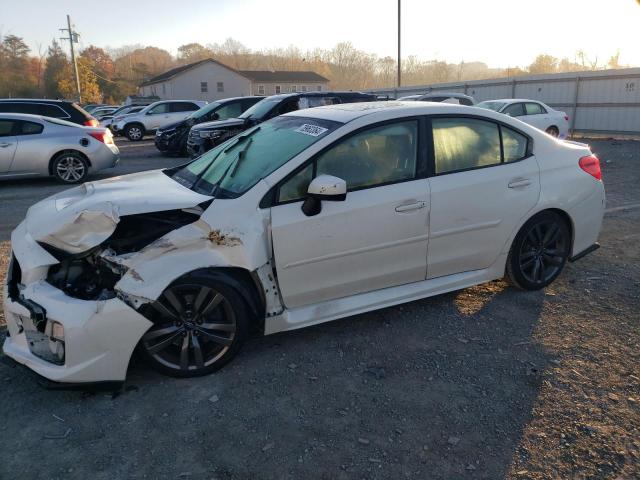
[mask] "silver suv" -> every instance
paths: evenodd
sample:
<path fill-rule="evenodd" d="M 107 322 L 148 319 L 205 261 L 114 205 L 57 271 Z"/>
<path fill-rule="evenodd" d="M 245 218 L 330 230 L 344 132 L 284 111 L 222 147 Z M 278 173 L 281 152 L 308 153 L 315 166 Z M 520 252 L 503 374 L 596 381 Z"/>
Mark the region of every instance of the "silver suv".
<path fill-rule="evenodd" d="M 205 101 L 173 100 L 168 100 L 166 101 L 158 101 L 147 106 L 139 112 L 133 115 L 129 115 L 115 123 L 114 130 L 123 134 L 131 141 L 137 141 L 142 140 L 145 134 L 152 133 L 162 127 L 184 120 L 188 115 L 209 103 Z"/>

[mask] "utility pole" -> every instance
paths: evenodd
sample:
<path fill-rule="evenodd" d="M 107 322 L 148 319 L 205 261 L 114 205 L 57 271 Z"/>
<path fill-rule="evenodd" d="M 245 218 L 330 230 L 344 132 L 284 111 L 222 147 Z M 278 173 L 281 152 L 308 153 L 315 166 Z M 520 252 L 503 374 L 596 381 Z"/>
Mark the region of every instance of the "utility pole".
<path fill-rule="evenodd" d="M 401 87 L 401 0 L 398 0 L 398 38 L 397 43 L 398 47 L 397 64 L 397 88 Z"/>
<path fill-rule="evenodd" d="M 74 43 L 78 43 L 78 38 L 79 34 L 72 29 L 70 17 L 71 16 L 67 15 L 67 28 L 58 30 L 68 33 L 68 37 L 61 37 L 61 40 L 69 40 L 70 45 L 71 59 L 73 66 L 75 80 L 78 99 L 79 104 L 82 100 L 81 96 L 80 81 L 75 53 L 74 48 Z"/>

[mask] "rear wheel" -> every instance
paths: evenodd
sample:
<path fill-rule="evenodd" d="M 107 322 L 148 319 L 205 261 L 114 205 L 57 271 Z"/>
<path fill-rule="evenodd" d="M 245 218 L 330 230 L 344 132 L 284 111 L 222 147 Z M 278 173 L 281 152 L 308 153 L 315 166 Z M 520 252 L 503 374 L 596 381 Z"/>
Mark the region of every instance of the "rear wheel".
<path fill-rule="evenodd" d="M 53 160 L 52 167 L 53 174 L 59 182 L 67 184 L 79 183 L 85 180 L 88 174 L 88 165 L 86 160 L 80 153 L 71 151 L 69 152 L 63 152 L 60 154 Z"/>
<path fill-rule="evenodd" d="M 558 128 L 554 126 L 550 126 L 544 131 L 550 135 L 557 138 L 559 136 L 559 132 Z"/>
<path fill-rule="evenodd" d="M 170 285 L 163 293 L 157 301 L 150 305 L 149 316 L 155 324 L 142 338 L 140 344 L 141 350 L 153 368 L 163 373 L 179 377 L 191 377 L 205 375 L 216 371 L 232 359 L 239 350 L 247 335 L 250 320 L 247 308 L 241 296 L 231 287 L 222 281 L 211 278 L 204 274 L 184 277 Z"/>
<path fill-rule="evenodd" d="M 131 141 L 138 141 L 143 139 L 145 133 L 145 129 L 142 125 L 136 124 L 127 125 L 124 129 L 124 133 L 127 138 Z"/>
<path fill-rule="evenodd" d="M 520 288 L 528 290 L 537 290 L 545 287 L 555 280 L 562 270 L 569 256 L 570 244 L 570 231 L 564 219 L 555 212 L 542 212 L 529 219 L 517 234 L 508 257 L 506 270 L 507 276 L 511 283 Z"/>

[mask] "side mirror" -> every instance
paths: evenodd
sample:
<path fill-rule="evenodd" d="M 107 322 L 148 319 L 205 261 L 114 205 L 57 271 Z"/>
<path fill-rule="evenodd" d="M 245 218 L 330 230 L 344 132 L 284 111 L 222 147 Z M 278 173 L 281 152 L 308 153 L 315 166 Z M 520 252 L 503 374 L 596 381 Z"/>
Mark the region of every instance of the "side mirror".
<path fill-rule="evenodd" d="M 216 112 L 215 112 L 211 114 L 210 119 L 212 121 L 218 120 L 220 117 L 218 113 Z"/>
<path fill-rule="evenodd" d="M 328 201 L 345 201 L 347 193 L 347 186 L 345 180 L 334 176 L 326 175 L 321 175 L 313 179 L 309 186 L 307 192 L 307 197 L 302 206 L 303 213 L 308 216 L 313 216 L 319 214 L 321 210 L 321 203 L 323 200 Z"/>

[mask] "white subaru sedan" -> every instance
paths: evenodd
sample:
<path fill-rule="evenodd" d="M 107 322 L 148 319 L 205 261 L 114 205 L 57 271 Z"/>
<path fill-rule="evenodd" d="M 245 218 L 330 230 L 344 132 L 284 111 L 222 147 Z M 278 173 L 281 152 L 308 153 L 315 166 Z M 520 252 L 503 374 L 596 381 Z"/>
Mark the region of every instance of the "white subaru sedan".
<path fill-rule="evenodd" d="M 515 117 L 524 122 L 546 132 L 552 136 L 562 139 L 568 138 L 569 130 L 569 117 L 565 112 L 556 110 L 540 101 L 524 99 L 502 99 L 500 100 L 490 100 L 479 103 L 476 107 L 484 108 L 499 112 L 512 117 Z"/>
<path fill-rule="evenodd" d="M 596 249 L 606 200 L 598 161 L 586 145 L 559 141 L 522 122 L 488 110 L 456 105 L 414 102 L 383 102 L 327 106 L 288 113 L 241 133 L 186 165 L 88 183 L 35 204 L 12 234 L 12 260 L 3 296 L 8 332 L 3 352 L 50 380 L 68 382 L 124 381 L 132 352 L 137 348 L 161 372 L 184 377 L 211 373 L 228 362 L 251 333 L 268 334 L 300 328 L 507 277 L 518 288 L 535 291 L 556 280 L 565 265 Z"/>

